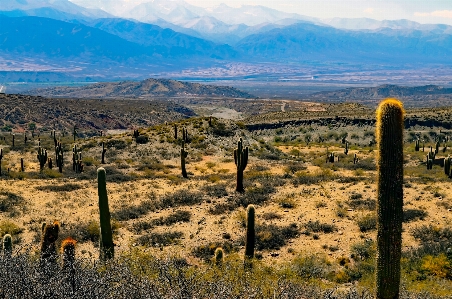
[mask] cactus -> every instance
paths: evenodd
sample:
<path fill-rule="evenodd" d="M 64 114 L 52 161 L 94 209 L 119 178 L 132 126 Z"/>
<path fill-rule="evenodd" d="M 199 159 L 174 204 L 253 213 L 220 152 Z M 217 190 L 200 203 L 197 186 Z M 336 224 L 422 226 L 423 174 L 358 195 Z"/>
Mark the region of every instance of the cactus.
<path fill-rule="evenodd" d="M 440 143 L 439 138 L 435 145 L 435 154 L 438 154 L 440 145 Z"/>
<path fill-rule="evenodd" d="M 59 172 L 62 173 L 63 161 L 63 150 L 61 142 L 58 142 L 56 147 L 55 148 L 55 157 L 56 165 L 59 169 Z"/>
<path fill-rule="evenodd" d="M 105 156 L 106 150 L 104 144 L 104 142 L 102 142 L 102 155 L 101 164 L 105 164 Z"/>
<path fill-rule="evenodd" d="M 392 299 L 399 298 L 400 272 L 401 247 L 402 237 L 403 205 L 403 140 L 404 112 L 402 103 L 394 99 L 386 99 L 379 106 L 377 110 L 377 123 L 376 132 L 378 143 L 377 168 L 378 185 L 377 189 L 378 205 L 377 259 L 376 278 L 376 291 L 378 299 Z"/>
<path fill-rule="evenodd" d="M 220 266 L 223 264 L 224 254 L 223 249 L 221 247 L 217 247 L 219 248 L 216 248 L 214 258 L 215 265 Z"/>
<path fill-rule="evenodd" d="M 137 129 L 138 130 L 134 130 L 133 135 L 133 136 L 135 139 L 135 141 L 137 137 L 138 139 L 139 135 L 139 130 Z"/>
<path fill-rule="evenodd" d="M 183 141 L 181 151 L 181 164 L 182 176 L 185 178 L 187 178 L 186 164 L 186 160 L 185 160 L 188 155 L 188 153 L 185 149 L 184 147 L 185 143 Z"/>
<path fill-rule="evenodd" d="M 49 224 L 43 223 L 42 227 L 41 250 L 41 265 L 44 265 L 46 263 L 56 263 L 57 258 L 57 254 L 55 242 L 57 241 L 60 227 L 58 222 L 56 220 L 53 224 Z"/>
<path fill-rule="evenodd" d="M 61 252 L 63 256 L 63 270 L 68 270 L 72 268 L 74 264 L 75 260 L 75 246 L 76 242 L 73 238 L 69 237 L 62 241 L 61 248 Z"/>
<path fill-rule="evenodd" d="M 110 215 L 108 201 L 106 185 L 106 172 L 104 168 L 100 168 L 97 170 L 98 182 L 99 211 L 100 217 L 100 259 L 104 261 L 110 259 L 114 257 L 114 246 L 112 237 L 112 233 L 110 219 Z"/>
<path fill-rule="evenodd" d="M 27 135 L 26 137 L 26 132 L 24 132 L 24 144 L 26 144 L 28 140 Z"/>
<path fill-rule="evenodd" d="M 418 138 L 415 142 L 415 151 L 419 151 L 420 149 L 420 141 Z"/>
<path fill-rule="evenodd" d="M 75 142 L 76 141 L 77 133 L 77 128 L 74 124 L 73 131 L 73 141 Z"/>
<path fill-rule="evenodd" d="M 62 241 L 61 248 L 61 252 L 63 256 L 63 260 L 62 258 L 63 263 L 62 268 L 63 272 L 67 275 L 68 281 L 70 284 L 72 289 L 72 293 L 74 293 L 76 288 L 75 279 L 75 266 L 74 268 L 75 260 L 75 248 L 76 242 L 73 238 L 69 237 Z"/>
<path fill-rule="evenodd" d="M 243 142 L 241 137 L 238 142 L 238 146 L 234 151 L 234 159 L 237 170 L 237 176 L 236 191 L 239 192 L 243 192 L 245 191 L 243 185 L 243 172 L 245 169 L 247 165 L 248 159 L 248 147 L 243 148 Z"/>
<path fill-rule="evenodd" d="M 38 150 L 37 158 L 39 162 L 40 166 L 40 170 L 41 172 L 44 168 L 47 161 L 47 151 L 39 147 Z"/>
<path fill-rule="evenodd" d="M 248 205 L 247 210 L 247 219 L 246 234 L 245 255 L 245 259 L 250 259 L 254 258 L 255 236 L 255 207 L 252 205 Z"/>
<path fill-rule="evenodd" d="M 58 168 L 60 173 L 62 173 L 63 161 L 63 155 L 61 152 L 58 156 L 57 161 Z"/>
<path fill-rule="evenodd" d="M 12 134 L 12 147 L 16 146 L 15 145 L 15 134 Z"/>
<path fill-rule="evenodd" d="M 52 158 L 48 158 L 48 162 L 47 160 L 48 164 L 49 169 L 53 169 L 53 167 Z"/>
<path fill-rule="evenodd" d="M 448 157 L 445 158 L 444 165 L 444 170 L 446 175 L 449 176 L 450 176 L 451 172 L 450 173 L 451 162 L 451 158 L 449 154 Z"/>
<path fill-rule="evenodd" d="M 430 155 L 427 154 L 426 158 L 427 156 L 426 166 L 427 164 L 427 170 L 429 170 L 433 168 L 433 159 L 430 158 Z"/>
<path fill-rule="evenodd" d="M 329 157 L 328 158 L 328 162 L 330 163 L 334 163 L 335 159 L 334 153 L 330 153 Z"/>
<path fill-rule="evenodd" d="M 348 155 L 348 142 L 345 142 L 345 146 L 344 153 L 346 155 Z"/>
<path fill-rule="evenodd" d="M 22 172 L 26 171 L 24 169 L 24 161 L 22 157 L 21 160 L 21 172 Z"/>
<path fill-rule="evenodd" d="M 354 164 L 358 163 L 358 158 L 356 153 L 355 152 L 353 162 Z"/>
<path fill-rule="evenodd" d="M 3 149 L 0 149 L 0 177 L 2 174 L 1 166 L 2 162 L 3 154 Z"/>
<path fill-rule="evenodd" d="M 188 143 L 188 129 L 184 128 L 183 129 L 182 134 L 182 138 L 183 142 Z"/>
<path fill-rule="evenodd" d="M 177 126 L 175 123 L 174 128 L 174 139 L 177 140 Z"/>
<path fill-rule="evenodd" d="M 5 234 L 3 238 L 3 256 L 6 257 L 10 257 L 12 254 L 12 238 L 10 234 Z"/>

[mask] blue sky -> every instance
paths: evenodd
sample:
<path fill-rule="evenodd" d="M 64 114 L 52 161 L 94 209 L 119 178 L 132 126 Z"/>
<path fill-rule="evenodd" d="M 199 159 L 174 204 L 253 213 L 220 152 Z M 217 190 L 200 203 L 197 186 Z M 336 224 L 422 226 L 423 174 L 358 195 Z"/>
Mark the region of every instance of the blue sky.
<path fill-rule="evenodd" d="M 251 5 L 260 5 L 288 12 L 295 12 L 304 15 L 322 18 L 344 17 L 349 18 L 356 18 L 365 17 L 382 20 L 383 19 L 408 19 L 424 23 L 443 23 L 452 24 L 452 0 L 400 0 L 396 1 L 384 0 L 263 0 L 185 0 L 190 4 L 203 7 L 210 7 L 224 3 L 230 6 Z"/>

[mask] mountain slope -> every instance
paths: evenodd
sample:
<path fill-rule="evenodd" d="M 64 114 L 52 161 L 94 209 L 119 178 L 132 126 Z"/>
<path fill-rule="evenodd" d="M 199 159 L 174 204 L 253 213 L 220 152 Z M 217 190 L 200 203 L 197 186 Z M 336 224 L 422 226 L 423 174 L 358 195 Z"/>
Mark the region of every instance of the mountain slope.
<path fill-rule="evenodd" d="M 186 58 L 197 56 L 207 58 L 213 57 L 218 58 L 233 56 L 235 52 L 226 46 L 218 46 L 214 43 L 175 32 L 169 29 L 163 29 L 157 26 L 136 23 L 124 20 L 109 19 L 100 21 L 95 24 L 100 29 L 80 24 L 74 24 L 46 18 L 32 17 L 23 17 L 13 18 L 0 16 L 0 52 L 14 53 L 18 55 L 33 56 L 43 55 L 54 58 L 73 57 L 83 58 L 88 62 L 104 57 L 120 61 L 124 61 L 130 58 L 143 59 L 147 57 Z"/>
<path fill-rule="evenodd" d="M 260 59 L 285 61 L 290 60 L 300 61 L 308 59 L 323 59 L 347 61 L 406 62 L 451 62 L 452 48 L 452 35 L 442 34 L 436 34 L 414 30 L 401 31 L 388 29 L 366 32 L 342 30 L 330 27 L 319 26 L 307 23 L 300 23 L 263 33 L 249 36 L 240 41 L 235 48 L 245 54 Z"/>
<path fill-rule="evenodd" d="M 131 97 L 135 98 L 140 97 L 144 98 L 161 97 L 175 97 L 198 96 L 237 98 L 252 98 L 253 96 L 247 93 L 231 87 L 207 85 L 162 79 L 149 79 L 138 82 L 132 81 L 128 81 L 116 83 L 98 83 L 81 87 L 59 87 L 35 90 L 30 92 L 30 94 L 51 97 L 64 97 L 87 98 L 104 98 Z"/>
<path fill-rule="evenodd" d="M 128 41 L 145 46 L 159 45 L 167 47 L 172 53 L 180 49 L 180 51 L 184 50 L 185 54 L 200 55 L 204 55 L 208 57 L 225 58 L 233 57 L 237 54 L 230 46 L 224 45 L 218 45 L 210 41 L 177 32 L 170 29 L 164 29 L 158 26 L 129 20 L 119 19 L 101 19 L 86 23 L 90 26 L 120 37 Z"/>

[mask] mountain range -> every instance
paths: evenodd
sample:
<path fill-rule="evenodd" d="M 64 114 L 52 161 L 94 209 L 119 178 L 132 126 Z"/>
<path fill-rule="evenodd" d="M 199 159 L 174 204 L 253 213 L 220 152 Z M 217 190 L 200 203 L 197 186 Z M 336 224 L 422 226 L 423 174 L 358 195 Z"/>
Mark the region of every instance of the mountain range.
<path fill-rule="evenodd" d="M 48 72 L 59 72 L 71 76 L 102 80 L 113 74 L 115 78 L 147 78 L 160 71 L 189 68 L 212 69 L 232 62 L 289 64 L 310 62 L 363 64 L 374 63 L 394 66 L 432 64 L 450 64 L 452 52 L 452 26 L 437 24 L 426 25 L 406 20 L 380 21 L 369 19 L 334 19 L 322 20 L 297 14 L 282 12 L 262 6 L 245 6 L 234 8 L 223 4 L 209 10 L 191 5 L 182 0 L 153 0 L 146 2 L 135 0 L 124 1 L 100 0 L 2 0 L 0 11 L 0 56 L 7 60 L 4 64 L 0 61 L 0 70 L 8 72 L 31 71 L 44 68 Z"/>

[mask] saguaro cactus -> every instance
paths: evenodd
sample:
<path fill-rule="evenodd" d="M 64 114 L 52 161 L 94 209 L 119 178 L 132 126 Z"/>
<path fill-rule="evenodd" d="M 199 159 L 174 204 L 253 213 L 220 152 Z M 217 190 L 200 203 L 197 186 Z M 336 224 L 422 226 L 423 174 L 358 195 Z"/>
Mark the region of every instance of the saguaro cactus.
<path fill-rule="evenodd" d="M 3 256 L 6 257 L 10 257 L 12 254 L 12 238 L 10 234 L 5 234 L 3 238 Z"/>
<path fill-rule="evenodd" d="M 74 143 L 76 140 L 77 135 L 78 131 L 77 133 L 77 128 L 74 124 L 73 131 L 73 137 Z"/>
<path fill-rule="evenodd" d="M 22 157 L 21 160 L 21 172 L 24 172 L 25 171 L 24 166 L 24 161 Z"/>
<path fill-rule="evenodd" d="M 248 205 L 247 210 L 247 219 L 246 234 L 245 255 L 245 259 L 250 259 L 254 258 L 255 236 L 255 209 L 254 205 Z"/>
<path fill-rule="evenodd" d="M 377 110 L 377 123 L 376 132 L 378 143 L 377 168 L 378 185 L 377 189 L 378 203 L 378 217 L 377 248 L 378 252 L 377 256 L 376 285 L 377 299 L 394 299 L 399 298 L 400 268 L 402 233 L 403 207 L 403 142 L 404 110 L 401 102 L 395 99 L 385 99 L 379 106 Z"/>
<path fill-rule="evenodd" d="M 178 137 L 177 132 L 177 126 L 175 123 L 174 128 L 174 139 L 178 140 L 177 139 L 177 135 Z"/>
<path fill-rule="evenodd" d="M 344 153 L 346 155 L 348 155 L 348 142 L 345 142 L 345 146 Z"/>
<path fill-rule="evenodd" d="M 40 166 L 40 171 L 42 171 L 43 170 L 45 165 L 47 161 L 47 151 L 39 147 L 37 156 Z"/>
<path fill-rule="evenodd" d="M 0 177 L 2 174 L 1 166 L 2 162 L 3 154 L 3 149 L 0 149 Z"/>
<path fill-rule="evenodd" d="M 114 245 L 112 237 L 112 233 L 110 219 L 110 215 L 108 201 L 106 185 L 106 173 L 105 169 L 101 167 L 97 170 L 98 184 L 99 209 L 100 219 L 100 259 L 105 260 L 110 259 L 114 257 Z"/>
<path fill-rule="evenodd" d="M 105 155 L 106 151 L 105 146 L 103 141 L 102 143 L 102 155 L 101 164 L 105 164 Z"/>
<path fill-rule="evenodd" d="M 418 138 L 415 142 L 415 151 L 419 151 L 420 149 L 420 141 Z"/>
<path fill-rule="evenodd" d="M 184 147 L 185 143 L 183 141 L 181 151 L 181 164 L 182 176 L 185 178 L 187 178 L 186 164 L 186 160 L 185 160 L 188 155 L 188 153 L 185 149 Z"/>
<path fill-rule="evenodd" d="M 243 181 L 243 172 L 245 169 L 247 165 L 248 159 L 248 147 L 243 148 L 243 142 L 241 137 L 238 142 L 238 146 L 234 151 L 234 160 L 236 165 L 237 171 L 237 176 L 236 191 L 239 192 L 244 192 Z"/>

